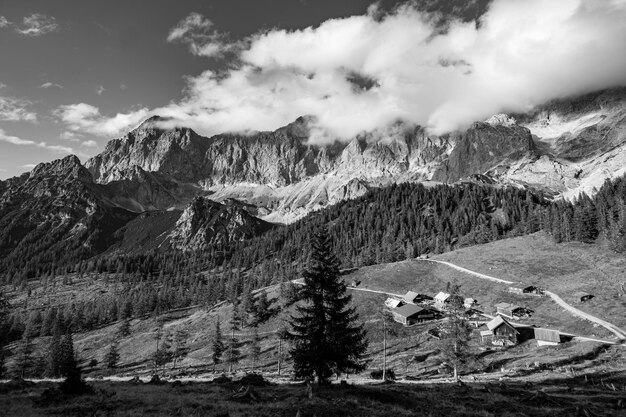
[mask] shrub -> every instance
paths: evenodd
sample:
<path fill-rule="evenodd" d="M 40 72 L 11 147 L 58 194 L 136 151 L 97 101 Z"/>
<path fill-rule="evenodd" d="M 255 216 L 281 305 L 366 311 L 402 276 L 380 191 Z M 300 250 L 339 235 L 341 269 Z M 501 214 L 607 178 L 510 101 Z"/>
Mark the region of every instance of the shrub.
<path fill-rule="evenodd" d="M 381 369 L 376 369 L 378 370 L 373 370 L 370 374 L 371 379 L 380 380 L 382 380 L 383 376 L 383 370 Z M 395 373 L 393 369 L 388 368 L 387 370 L 386 368 L 386 379 L 389 380 L 395 380 L 396 378 Z"/>

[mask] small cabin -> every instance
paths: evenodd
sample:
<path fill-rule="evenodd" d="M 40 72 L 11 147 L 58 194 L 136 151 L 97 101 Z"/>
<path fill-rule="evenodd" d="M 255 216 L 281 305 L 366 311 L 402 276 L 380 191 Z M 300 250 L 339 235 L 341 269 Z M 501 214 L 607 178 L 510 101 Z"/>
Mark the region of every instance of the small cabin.
<path fill-rule="evenodd" d="M 403 296 L 402 300 L 406 303 L 416 304 L 425 302 L 426 301 L 433 300 L 433 298 L 425 294 L 422 294 L 411 291 L 409 291 Z"/>
<path fill-rule="evenodd" d="M 501 316 L 498 316 L 486 324 L 489 331 L 493 334 L 493 343 L 500 344 L 517 344 L 518 340 L 519 333 L 514 326 Z M 481 334 L 482 337 L 482 331 Z"/>
<path fill-rule="evenodd" d="M 592 295 L 588 293 L 580 291 L 575 293 L 574 292 L 574 297 L 582 303 L 594 298 L 594 295 Z"/>
<path fill-rule="evenodd" d="M 538 287 L 531 285 L 530 286 L 524 287 L 522 290 L 523 294 L 534 294 L 539 295 L 543 294 L 543 291 Z"/>
<path fill-rule="evenodd" d="M 529 317 L 532 312 L 532 310 L 513 304 L 503 302 L 496 304 L 496 314 L 507 317 L 512 319 L 516 319 L 520 318 Z"/>
<path fill-rule="evenodd" d="M 404 326 L 408 326 L 413 324 L 420 323 L 426 320 L 431 320 L 435 318 L 435 313 L 431 310 L 424 308 L 418 306 L 413 304 L 406 304 L 392 310 L 394 320 L 399 323 L 403 324 Z"/>
<path fill-rule="evenodd" d="M 550 346 L 558 345 L 561 341 L 560 337 L 560 333 L 558 330 L 554 330 L 541 328 L 534 328 L 534 336 L 537 341 L 537 345 L 539 346 L 552 345 Z"/>
<path fill-rule="evenodd" d="M 448 302 L 449 302 L 450 294 L 444 292 L 440 292 L 434 297 L 435 305 L 442 307 Z"/>

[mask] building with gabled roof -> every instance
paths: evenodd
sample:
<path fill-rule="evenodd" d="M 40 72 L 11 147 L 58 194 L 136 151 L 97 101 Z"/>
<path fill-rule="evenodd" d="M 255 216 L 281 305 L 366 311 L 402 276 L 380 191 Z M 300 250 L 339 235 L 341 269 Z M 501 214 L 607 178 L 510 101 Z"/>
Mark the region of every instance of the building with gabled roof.
<path fill-rule="evenodd" d="M 560 333 L 558 330 L 554 330 L 542 328 L 534 328 L 534 336 L 537 341 L 538 346 L 551 345 L 558 345 L 561 341 L 560 337 Z"/>
<path fill-rule="evenodd" d="M 493 335 L 493 341 L 507 341 L 513 344 L 517 344 L 519 333 L 515 327 L 509 322 L 501 316 L 497 316 L 493 319 L 487 323 L 487 328 Z M 484 340 L 484 337 L 481 331 L 481 335 Z"/>
<path fill-rule="evenodd" d="M 450 294 L 448 293 L 443 292 L 439 292 L 434 298 L 435 303 L 438 304 L 442 305 L 446 303 L 450 297 Z"/>
<path fill-rule="evenodd" d="M 526 308 L 514 304 L 502 302 L 495 305 L 496 309 L 496 314 L 507 317 L 513 319 L 517 319 L 521 317 L 529 317 L 532 311 Z"/>
<path fill-rule="evenodd" d="M 389 297 L 385 301 L 385 306 L 390 309 L 394 309 L 404 304 L 403 300 L 398 299 Z"/>
<path fill-rule="evenodd" d="M 425 308 L 412 304 L 405 304 L 392 310 L 394 320 L 406 326 L 421 322 L 427 320 L 431 320 L 435 318 L 435 314 L 432 310 Z"/>

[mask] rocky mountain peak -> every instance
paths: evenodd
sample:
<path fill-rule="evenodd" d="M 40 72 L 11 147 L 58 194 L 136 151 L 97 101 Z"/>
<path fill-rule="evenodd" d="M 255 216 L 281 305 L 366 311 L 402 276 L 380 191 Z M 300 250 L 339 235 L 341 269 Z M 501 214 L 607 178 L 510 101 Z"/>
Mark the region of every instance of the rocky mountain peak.
<path fill-rule="evenodd" d="M 83 166 L 78 158 L 74 155 L 69 155 L 69 156 L 47 163 L 41 163 L 36 166 L 30 174 L 30 179 L 41 177 L 56 177 L 60 179 L 77 180 L 88 183 L 93 181 L 90 172 Z"/>

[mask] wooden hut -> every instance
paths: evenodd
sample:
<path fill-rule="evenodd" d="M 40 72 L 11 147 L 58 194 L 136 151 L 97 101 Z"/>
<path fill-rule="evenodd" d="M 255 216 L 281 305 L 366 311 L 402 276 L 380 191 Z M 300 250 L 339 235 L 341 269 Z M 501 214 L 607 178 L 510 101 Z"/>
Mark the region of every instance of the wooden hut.
<path fill-rule="evenodd" d="M 502 344 L 517 344 L 519 332 L 516 330 L 514 326 L 501 316 L 497 316 L 487 324 L 487 329 L 493 333 L 493 339 L 494 343 L 499 342 L 505 342 Z"/>
<path fill-rule="evenodd" d="M 534 328 L 534 336 L 537 341 L 538 346 L 551 345 L 558 345 L 561 341 L 560 337 L 560 333 L 558 330 L 554 330 L 541 328 Z"/>
<path fill-rule="evenodd" d="M 429 309 L 423 308 L 413 304 L 406 304 L 392 310 L 394 320 L 399 323 L 403 324 L 404 326 L 408 326 L 413 324 L 422 322 L 426 320 L 431 320 L 435 318 L 435 313 Z"/>

